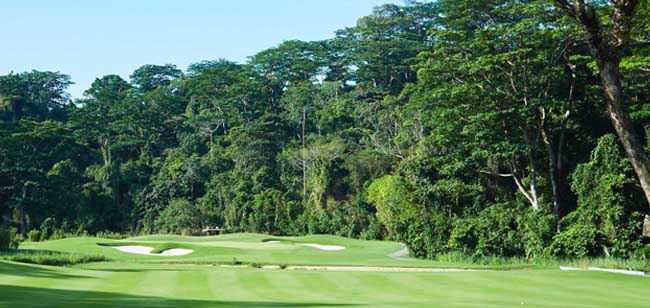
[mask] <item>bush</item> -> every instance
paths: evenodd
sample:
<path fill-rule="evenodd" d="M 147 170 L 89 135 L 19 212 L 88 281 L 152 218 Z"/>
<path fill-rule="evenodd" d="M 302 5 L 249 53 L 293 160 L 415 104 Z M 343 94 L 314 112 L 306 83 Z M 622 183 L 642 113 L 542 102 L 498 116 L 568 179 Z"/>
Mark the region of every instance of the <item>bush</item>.
<path fill-rule="evenodd" d="M 407 232 L 404 241 L 409 249 L 411 255 L 416 257 L 429 258 L 433 258 L 438 254 L 446 252 L 447 248 L 447 242 L 450 235 L 451 225 L 447 216 L 436 213 L 424 212 L 419 220 L 413 220 L 407 228 Z"/>
<path fill-rule="evenodd" d="M 12 241 L 13 237 L 14 239 L 15 234 L 11 234 L 10 230 L 8 228 L 0 227 L 0 250 L 9 249 L 11 245 Z"/>
<path fill-rule="evenodd" d="M 164 210 L 161 211 L 159 216 L 156 220 L 155 224 L 157 225 L 159 231 L 177 234 L 182 233 L 184 229 L 193 230 L 200 230 L 202 216 L 195 204 L 185 199 L 172 199 Z"/>
<path fill-rule="evenodd" d="M 625 158 L 616 141 L 616 137 L 612 135 L 605 135 L 599 139 L 597 145 L 592 153 L 590 161 L 577 166 L 571 177 L 571 189 L 576 193 L 578 206 L 576 210 L 568 215 L 562 220 L 562 224 L 566 229 L 565 234 L 554 237 L 554 242 L 548 250 L 550 254 L 558 256 L 596 256 L 601 255 L 628 258 L 641 246 L 641 232 L 643 217 L 641 211 L 645 211 L 645 202 L 642 194 L 634 177 L 629 161 Z"/>
<path fill-rule="evenodd" d="M 599 248 L 599 231 L 593 226 L 578 224 L 570 227 L 565 231 L 558 234 L 554 237 L 551 245 L 547 247 L 545 253 L 550 256 L 574 258 L 580 258 L 597 255 Z"/>
<path fill-rule="evenodd" d="M 477 217 L 472 217 L 458 220 L 454 222 L 454 227 L 451 232 L 449 243 L 449 248 L 473 256 L 502 256 L 507 257 L 524 255 L 525 251 L 521 229 L 518 218 L 518 213 L 521 209 L 516 206 L 509 203 L 501 203 L 490 206 L 482 211 Z"/>
<path fill-rule="evenodd" d="M 42 222 L 40 227 L 42 234 L 42 239 L 44 240 L 49 239 L 57 228 L 57 224 L 56 219 L 52 218 L 53 217 L 48 217 Z"/>
<path fill-rule="evenodd" d="M 0 254 L 0 259 L 18 262 L 34 264 L 54 266 L 65 266 L 85 263 L 109 261 L 109 259 L 102 255 L 87 255 L 66 253 L 23 250 L 17 250 Z"/>
<path fill-rule="evenodd" d="M 121 239 L 125 239 L 127 236 L 117 232 L 105 231 L 100 231 L 96 233 L 95 236 L 99 238 L 112 239 L 117 239 L 117 240 Z"/>
<path fill-rule="evenodd" d="M 51 240 L 56 240 L 63 239 L 67 237 L 67 235 L 64 230 L 60 229 L 55 229 L 51 234 L 49 238 Z"/>
<path fill-rule="evenodd" d="M 10 248 L 17 249 L 19 248 L 20 243 L 24 242 L 25 240 L 25 238 L 21 235 L 23 234 L 18 234 L 16 230 L 14 229 L 10 232 L 14 234 L 15 234 L 10 244 Z"/>
<path fill-rule="evenodd" d="M 633 255 L 633 258 L 638 260 L 649 261 L 650 261 L 650 245 L 644 245 L 636 250 Z"/>
<path fill-rule="evenodd" d="M 28 237 L 29 241 L 34 242 L 38 242 L 42 240 L 42 233 L 40 230 L 34 229 L 28 233 Z"/>

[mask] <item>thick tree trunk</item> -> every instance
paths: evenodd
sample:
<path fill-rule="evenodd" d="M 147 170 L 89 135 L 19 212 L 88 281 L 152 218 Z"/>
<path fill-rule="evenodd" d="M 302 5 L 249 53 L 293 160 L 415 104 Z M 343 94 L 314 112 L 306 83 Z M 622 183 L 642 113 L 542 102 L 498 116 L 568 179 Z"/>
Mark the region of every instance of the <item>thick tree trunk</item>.
<path fill-rule="evenodd" d="M 623 107 L 624 100 L 620 78 L 619 65 L 619 61 L 615 59 L 599 59 L 600 73 L 601 80 L 606 100 L 607 111 L 617 134 L 621 142 L 638 178 L 647 200 L 650 204 L 650 162 L 643 148 L 643 145 L 635 130 L 634 126 L 628 114 Z"/>

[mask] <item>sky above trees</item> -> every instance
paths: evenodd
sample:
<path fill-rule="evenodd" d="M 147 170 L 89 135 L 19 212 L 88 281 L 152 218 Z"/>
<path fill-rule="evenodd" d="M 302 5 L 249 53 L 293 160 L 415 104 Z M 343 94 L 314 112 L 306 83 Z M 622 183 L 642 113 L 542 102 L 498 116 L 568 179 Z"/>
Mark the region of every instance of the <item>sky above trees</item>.
<path fill-rule="evenodd" d="M 83 1 L 65 0 L 61 1 L 28 0 L 24 1 L 9 1 L 2 3 L 0 11 L 0 35 L 5 42 L 12 42 L 0 48 L 0 74 L 6 74 L 12 71 L 19 72 L 33 69 L 65 72 L 70 75 L 75 83 L 69 90 L 73 97 L 80 97 L 96 77 L 112 73 L 126 77 L 144 63 L 158 64 L 171 63 L 183 68 L 196 61 L 224 58 L 241 63 L 260 50 L 274 46 L 285 40 L 319 40 L 331 37 L 335 30 L 354 25 L 358 17 L 370 14 L 373 7 L 385 3 L 403 3 L 399 0 L 330 0 L 326 1 L 280 0 L 269 1 L 263 0 L 217 1 L 202 0 L 180 1 L 156 1 L 152 0 L 136 1 L 122 0 L 108 1 Z"/>

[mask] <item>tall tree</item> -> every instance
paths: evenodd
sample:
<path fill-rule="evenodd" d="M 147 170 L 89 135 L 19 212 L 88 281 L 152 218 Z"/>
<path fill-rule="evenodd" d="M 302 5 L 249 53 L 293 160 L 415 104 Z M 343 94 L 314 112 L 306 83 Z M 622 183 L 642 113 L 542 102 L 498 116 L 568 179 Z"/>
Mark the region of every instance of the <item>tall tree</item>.
<path fill-rule="evenodd" d="M 632 42 L 631 35 L 634 16 L 640 2 L 639 0 L 612 0 L 609 8 L 609 18 L 607 22 L 601 21 L 600 12 L 603 8 L 595 4 L 580 0 L 571 1 L 565 0 L 555 0 L 556 5 L 568 16 L 584 28 L 588 36 L 589 45 L 598 65 L 601 82 L 606 102 L 606 109 L 616 132 L 620 139 L 643 189 L 647 200 L 650 205 L 650 161 L 643 148 L 643 143 L 636 130 L 625 105 L 625 99 L 621 79 L 620 66 L 624 50 L 629 47 Z"/>

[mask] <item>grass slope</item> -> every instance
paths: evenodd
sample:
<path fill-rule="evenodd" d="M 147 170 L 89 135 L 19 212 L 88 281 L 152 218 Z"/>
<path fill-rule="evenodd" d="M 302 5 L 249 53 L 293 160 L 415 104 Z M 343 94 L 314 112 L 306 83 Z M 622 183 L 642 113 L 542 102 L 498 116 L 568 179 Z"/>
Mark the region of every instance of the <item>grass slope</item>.
<path fill-rule="evenodd" d="M 401 244 L 393 242 L 359 240 L 327 235 L 314 235 L 298 237 L 277 237 L 259 234 L 229 234 L 220 236 L 204 237 L 191 237 L 160 235 L 135 237 L 122 240 L 101 239 L 92 237 L 82 238 L 74 238 L 52 241 L 22 244 L 20 249 L 26 249 L 103 255 L 112 260 L 145 263 L 172 263 L 223 264 L 232 263 L 234 259 L 244 263 L 287 265 L 333 265 L 426 267 L 454 265 L 424 260 L 398 260 L 388 257 L 389 254 L 403 248 Z M 120 252 L 109 246 L 136 245 L 153 247 L 155 252 L 171 248 L 182 248 L 195 250 L 192 254 L 176 257 L 167 257 L 138 255 Z M 312 243 L 343 246 L 347 249 L 340 251 L 326 251 L 300 245 L 302 243 Z M 281 243 L 269 243 L 268 240 L 277 240 Z"/>
<path fill-rule="evenodd" d="M 248 268 L 234 269 L 197 265 L 184 265 L 105 263 L 94 264 L 91 269 L 39 266 L 0 261 L 0 307 L 173 307 L 447 307 L 648 307 L 647 291 L 650 284 L 649 278 L 592 272 L 562 272 L 553 270 L 447 273 L 398 273 L 330 272 L 266 270 Z"/>

